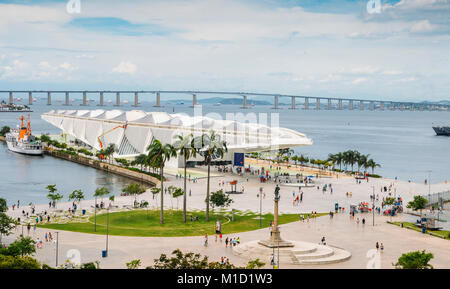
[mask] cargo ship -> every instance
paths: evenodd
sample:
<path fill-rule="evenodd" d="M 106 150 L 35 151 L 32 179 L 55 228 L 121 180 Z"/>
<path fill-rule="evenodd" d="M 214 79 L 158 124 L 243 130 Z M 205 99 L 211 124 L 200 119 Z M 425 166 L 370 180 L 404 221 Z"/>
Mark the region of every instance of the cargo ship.
<path fill-rule="evenodd" d="M 27 125 L 24 125 L 24 117 L 22 116 L 19 118 L 21 122 L 20 127 L 16 129 L 12 129 L 9 133 L 6 134 L 6 142 L 9 150 L 18 153 L 29 155 L 43 155 L 43 147 L 40 141 L 36 140 L 36 137 L 31 134 L 31 125 L 30 116 L 28 116 Z"/>

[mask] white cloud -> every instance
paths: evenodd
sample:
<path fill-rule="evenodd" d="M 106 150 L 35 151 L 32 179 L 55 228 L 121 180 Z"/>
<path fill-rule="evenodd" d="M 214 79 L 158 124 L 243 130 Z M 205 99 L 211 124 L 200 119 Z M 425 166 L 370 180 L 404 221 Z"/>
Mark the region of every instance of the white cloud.
<path fill-rule="evenodd" d="M 357 78 L 352 81 L 351 83 L 355 85 L 365 82 L 369 81 L 368 80 L 368 78 L 366 78 L 360 77 L 362 78 Z"/>
<path fill-rule="evenodd" d="M 427 20 L 423 20 L 423 21 L 416 22 L 411 28 L 411 32 L 419 32 L 417 33 L 425 32 L 429 32 L 434 30 L 434 26 L 430 24 L 431 23 Z"/>
<path fill-rule="evenodd" d="M 78 67 L 76 67 L 71 64 L 67 62 L 65 62 L 61 64 L 60 63 L 59 67 L 67 71 L 73 71 L 78 69 Z"/>
<path fill-rule="evenodd" d="M 137 71 L 137 66 L 134 64 L 128 61 L 122 61 L 119 65 L 113 68 L 112 72 L 118 73 L 133 74 Z"/>

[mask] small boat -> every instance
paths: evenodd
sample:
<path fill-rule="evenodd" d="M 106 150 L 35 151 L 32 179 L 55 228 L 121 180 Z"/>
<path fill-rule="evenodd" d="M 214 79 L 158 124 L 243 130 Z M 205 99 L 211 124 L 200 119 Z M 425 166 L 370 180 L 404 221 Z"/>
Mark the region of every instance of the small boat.
<path fill-rule="evenodd" d="M 450 136 L 450 126 L 434 126 L 431 128 L 433 128 L 436 134 L 436 135 L 441 136 Z"/>
<path fill-rule="evenodd" d="M 217 103 L 215 103 L 214 106 L 221 106 L 221 103 L 219 102 Z"/>
<path fill-rule="evenodd" d="M 43 155 L 43 147 L 40 141 L 36 140 L 35 136 L 31 135 L 31 126 L 30 117 L 28 115 L 27 126 L 24 125 L 24 117 L 22 116 L 19 118 L 21 122 L 19 129 L 13 129 L 8 133 L 6 135 L 6 142 L 9 150 L 15 152 L 28 155 Z"/>

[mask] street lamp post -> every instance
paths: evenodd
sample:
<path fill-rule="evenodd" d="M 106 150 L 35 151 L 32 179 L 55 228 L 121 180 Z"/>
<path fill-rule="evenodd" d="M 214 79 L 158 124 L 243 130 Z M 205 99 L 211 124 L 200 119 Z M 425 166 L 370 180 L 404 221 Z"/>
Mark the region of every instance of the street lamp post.
<path fill-rule="evenodd" d="M 58 258 L 59 242 L 59 232 L 56 232 L 56 267 L 58 267 Z"/>
<path fill-rule="evenodd" d="M 260 204 L 260 228 L 262 228 L 262 201 L 263 187 L 260 187 L 259 191 L 260 193 L 259 192 Z"/>
<path fill-rule="evenodd" d="M 372 185 L 373 191 L 372 199 L 373 203 L 372 207 L 373 217 L 373 227 L 375 224 L 375 187 L 373 186 Z"/>
<path fill-rule="evenodd" d="M 106 236 L 106 256 L 108 256 L 108 247 L 109 231 L 109 208 L 108 206 L 107 213 L 107 221 Z"/>
<path fill-rule="evenodd" d="M 96 217 L 97 201 L 97 197 L 95 197 L 94 213 L 94 218 L 95 222 L 94 223 L 94 232 L 96 232 Z"/>

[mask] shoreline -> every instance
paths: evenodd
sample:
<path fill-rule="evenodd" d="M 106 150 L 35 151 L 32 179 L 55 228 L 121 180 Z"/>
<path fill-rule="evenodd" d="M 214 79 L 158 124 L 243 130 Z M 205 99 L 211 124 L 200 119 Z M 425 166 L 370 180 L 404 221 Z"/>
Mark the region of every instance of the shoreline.
<path fill-rule="evenodd" d="M 134 171 L 114 165 L 92 159 L 81 155 L 75 156 L 63 153 L 58 150 L 48 147 L 44 147 L 44 154 L 53 157 L 64 160 L 83 165 L 117 175 L 130 179 L 130 180 L 139 181 L 151 186 L 158 186 L 160 182 L 158 179 L 152 176 Z M 0 141 L 6 143 L 6 140 L 4 136 L 0 136 Z"/>

